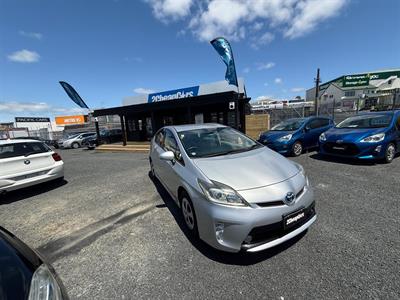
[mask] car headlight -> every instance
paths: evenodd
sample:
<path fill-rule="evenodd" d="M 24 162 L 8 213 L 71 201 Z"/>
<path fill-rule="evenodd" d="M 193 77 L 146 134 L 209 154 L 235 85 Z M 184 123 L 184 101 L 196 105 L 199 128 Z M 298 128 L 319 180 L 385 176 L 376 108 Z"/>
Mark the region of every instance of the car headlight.
<path fill-rule="evenodd" d="M 322 133 L 319 137 L 319 141 L 322 141 L 320 142 L 325 141 L 326 141 L 326 137 L 325 133 Z"/>
<path fill-rule="evenodd" d="M 385 133 L 380 133 L 378 134 L 374 134 L 376 135 L 369 136 L 361 140 L 360 142 L 364 142 L 371 143 L 383 141 L 385 137 Z"/>
<path fill-rule="evenodd" d="M 31 281 L 31 285 L 28 300 L 61 300 L 63 299 L 62 295 L 61 290 L 54 276 L 46 265 L 42 264 L 34 273 Z"/>
<path fill-rule="evenodd" d="M 279 138 L 278 141 L 288 141 L 292 138 L 292 134 L 287 134 L 289 135 L 286 135 L 282 137 Z"/>
<path fill-rule="evenodd" d="M 204 194 L 209 201 L 221 204 L 229 205 L 234 206 L 248 206 L 248 203 L 232 188 L 224 184 L 214 181 L 212 183 L 208 183 L 198 178 L 198 183 Z"/>

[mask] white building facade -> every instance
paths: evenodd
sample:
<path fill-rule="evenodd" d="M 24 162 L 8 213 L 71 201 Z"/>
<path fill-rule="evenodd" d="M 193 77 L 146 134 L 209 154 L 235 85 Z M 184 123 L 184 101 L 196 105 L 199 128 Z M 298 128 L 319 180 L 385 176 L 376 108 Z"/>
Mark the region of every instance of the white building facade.
<path fill-rule="evenodd" d="M 326 111 L 332 111 L 333 107 L 338 110 L 348 111 L 349 110 L 363 109 L 386 108 L 391 108 L 394 102 L 400 106 L 399 92 L 400 86 L 400 69 L 393 69 L 391 70 L 386 70 L 341 76 L 335 79 L 320 85 L 318 96 L 319 111 L 323 113 Z M 306 91 L 306 101 L 315 101 L 315 87 Z"/>

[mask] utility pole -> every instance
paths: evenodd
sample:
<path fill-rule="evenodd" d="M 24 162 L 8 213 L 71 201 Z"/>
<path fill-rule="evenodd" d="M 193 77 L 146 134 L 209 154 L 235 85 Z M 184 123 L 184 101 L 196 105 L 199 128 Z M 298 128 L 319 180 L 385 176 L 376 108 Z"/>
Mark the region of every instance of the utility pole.
<path fill-rule="evenodd" d="M 316 85 L 315 98 L 315 104 L 314 102 L 315 107 L 314 108 L 315 112 L 314 112 L 317 117 L 318 115 L 318 105 L 319 89 L 319 85 L 321 81 L 320 80 L 320 70 L 318 67 L 317 72 L 317 76 L 314 80 Z"/>

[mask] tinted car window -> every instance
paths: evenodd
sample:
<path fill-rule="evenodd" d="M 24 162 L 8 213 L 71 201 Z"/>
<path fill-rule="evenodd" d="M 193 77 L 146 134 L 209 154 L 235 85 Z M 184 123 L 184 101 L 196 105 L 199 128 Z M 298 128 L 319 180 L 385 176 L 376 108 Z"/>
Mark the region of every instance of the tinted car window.
<path fill-rule="evenodd" d="M 330 123 L 329 119 L 320 119 L 320 126 L 318 127 L 324 127 L 329 125 Z"/>
<path fill-rule="evenodd" d="M 399 116 L 396 123 L 397 130 L 399 130 L 400 132 L 400 116 Z"/>
<path fill-rule="evenodd" d="M 26 142 L 28 143 L 17 143 L 4 145 L 0 145 L 0 159 L 2 158 L 6 158 L 22 156 L 30 154 L 41 153 L 47 152 L 52 150 L 49 147 L 43 143 L 37 142 L 30 142 L 32 143 Z"/>
<path fill-rule="evenodd" d="M 315 119 L 311 121 L 310 121 L 307 126 L 311 129 L 313 129 L 321 127 L 320 124 L 320 119 Z"/>
<path fill-rule="evenodd" d="M 174 153 L 178 151 L 179 149 L 175 137 L 174 139 L 173 133 L 169 130 L 165 130 L 165 135 L 164 148 L 169 151 L 173 151 Z"/>
<path fill-rule="evenodd" d="M 164 147 L 164 130 L 160 130 L 156 135 L 155 137 L 155 141 L 160 147 Z"/>

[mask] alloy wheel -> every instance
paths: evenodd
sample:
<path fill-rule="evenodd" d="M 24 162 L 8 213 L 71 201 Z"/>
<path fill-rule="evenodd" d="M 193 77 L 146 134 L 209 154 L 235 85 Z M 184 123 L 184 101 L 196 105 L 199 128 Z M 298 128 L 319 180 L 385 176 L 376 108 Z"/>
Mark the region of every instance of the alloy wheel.
<path fill-rule="evenodd" d="M 302 146 L 300 142 L 296 142 L 293 146 L 293 152 L 295 156 L 297 156 L 301 155 L 303 148 L 302 150 Z"/>
<path fill-rule="evenodd" d="M 195 226 L 195 222 L 193 210 L 191 205 L 189 201 L 186 197 L 183 197 L 182 200 L 182 211 L 185 222 L 187 226 L 190 230 L 193 230 Z"/>
<path fill-rule="evenodd" d="M 386 151 L 386 162 L 390 163 L 394 158 L 395 156 L 395 146 L 393 144 L 389 144 Z"/>

